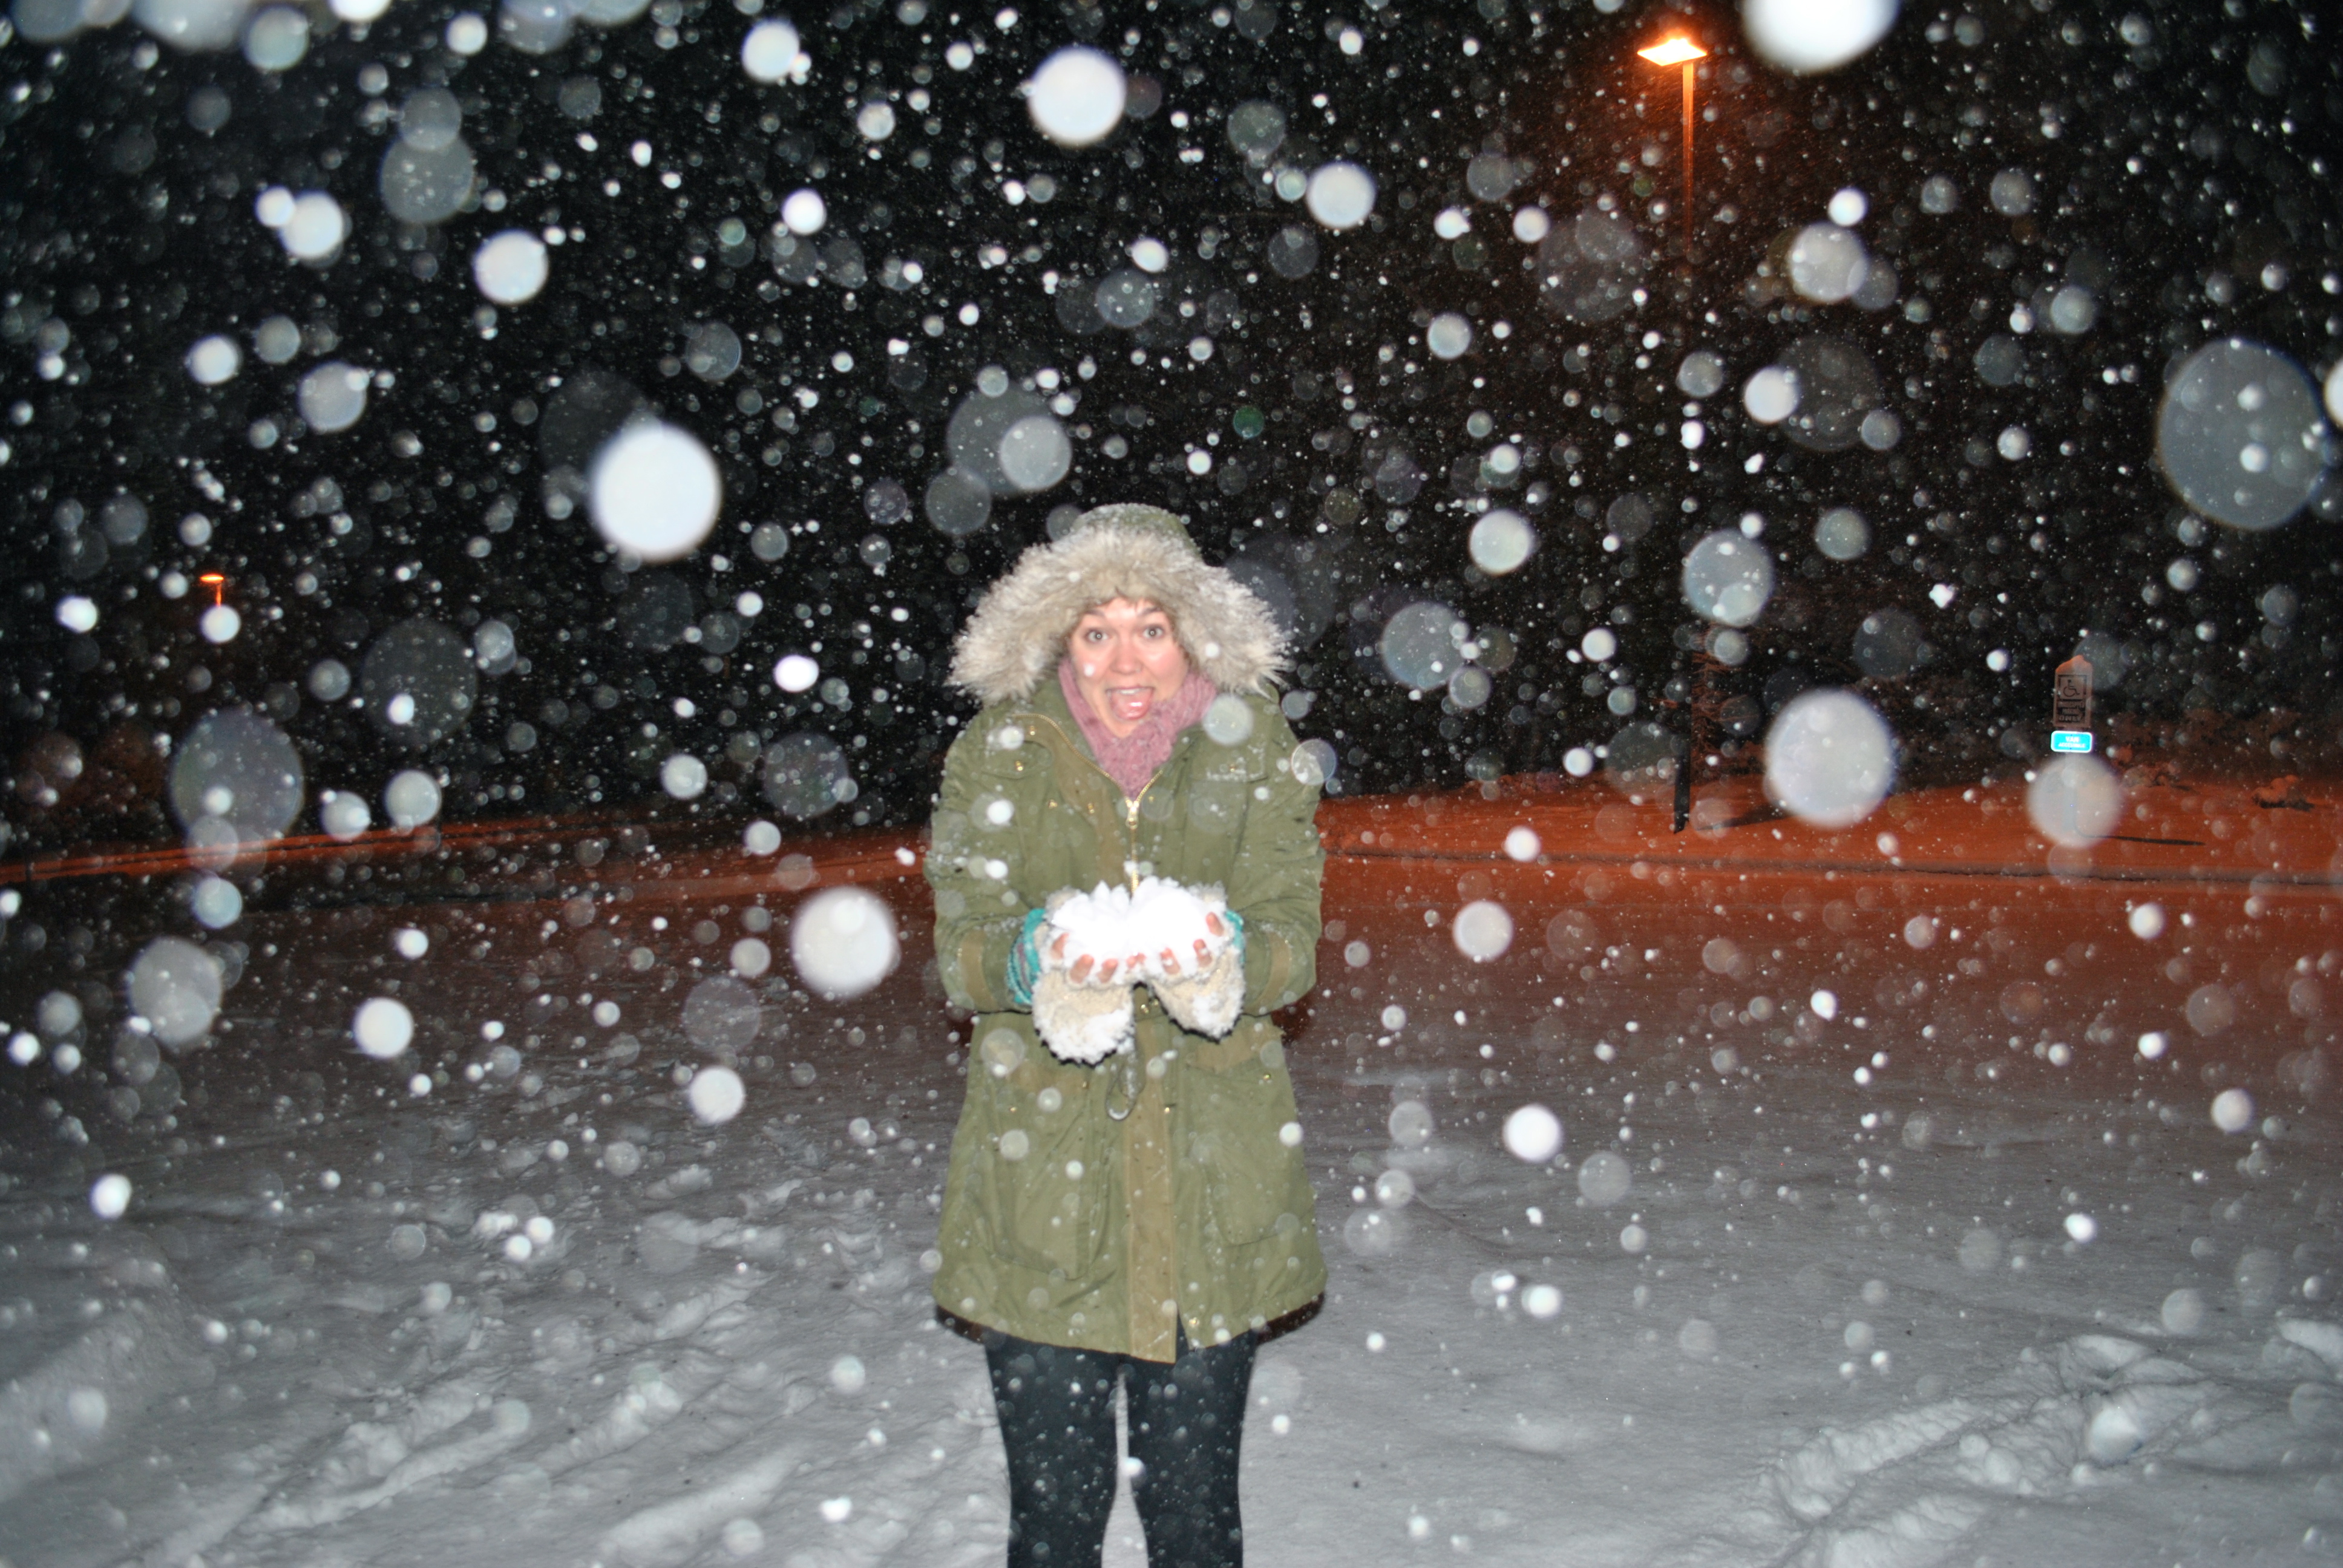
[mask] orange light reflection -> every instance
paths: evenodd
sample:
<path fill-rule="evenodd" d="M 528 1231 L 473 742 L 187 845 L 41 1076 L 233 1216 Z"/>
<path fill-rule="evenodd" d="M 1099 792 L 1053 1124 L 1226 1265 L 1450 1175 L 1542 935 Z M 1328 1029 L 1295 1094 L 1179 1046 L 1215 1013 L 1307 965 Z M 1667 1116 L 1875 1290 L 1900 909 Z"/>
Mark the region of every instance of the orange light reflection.
<path fill-rule="evenodd" d="M 1641 57 L 1656 65 L 1674 65 L 1705 57 L 1708 53 L 1684 35 L 1676 35 L 1637 52 Z"/>

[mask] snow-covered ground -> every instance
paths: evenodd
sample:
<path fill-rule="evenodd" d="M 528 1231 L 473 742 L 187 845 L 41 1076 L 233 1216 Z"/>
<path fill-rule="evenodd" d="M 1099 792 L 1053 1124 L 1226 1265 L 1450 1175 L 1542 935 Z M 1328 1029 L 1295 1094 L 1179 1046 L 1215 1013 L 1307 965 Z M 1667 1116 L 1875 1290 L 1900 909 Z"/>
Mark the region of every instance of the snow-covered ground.
<path fill-rule="evenodd" d="M 1244 1470 L 1252 1560 L 1302 1564 L 1472 1558 L 1518 1563 L 2187 1563 L 2343 1555 L 2343 1231 L 2320 1012 L 2343 952 L 2329 893 L 2171 889 L 2162 943 L 2135 935 L 2141 883 L 1775 875 L 1762 898 L 1727 903 L 1695 881 L 1597 874 L 1417 861 L 1402 877 L 1336 862 L 1320 990 L 1292 1042 L 1333 1282 L 1321 1314 L 1261 1352 Z M 88 987 L 86 1020 L 8 1082 L 0 1241 L 0 1554 L 10 1565 L 943 1563 L 996 1562 L 1005 1533 L 1003 1473 L 979 1348 L 938 1325 L 923 1266 L 963 1069 L 950 1020 L 927 986 L 918 883 L 878 884 L 906 919 L 902 967 L 866 997 L 828 1003 L 792 988 L 787 921 L 799 899 L 762 861 L 729 882 L 646 876 L 628 901 L 390 905 L 246 915 L 224 1030 L 126 1103 L 104 999 L 144 917 L 103 920 L 84 971 L 20 964 L 4 1016 L 23 1029 L 46 986 Z M 685 1004 L 753 935 L 776 953 L 749 1044 L 735 1015 Z M 352 1047 L 356 1004 L 395 993 L 417 1019 L 417 1053 L 387 1063 Z M 1522 935 L 1485 965 L 1460 957 L 1450 922 L 1469 895 L 1503 902 Z M 738 1063 L 748 1100 L 733 1121 L 702 1123 L 677 1079 L 717 1054 Z M 1505 1151 L 1504 1119 L 1533 1100 L 1562 1113 L 1568 1146 L 1538 1166 Z M 2203 1037 L 2182 1016 L 2199 982 L 2235 973 L 2233 1023 Z M 2235 1135 L 2214 1125 L 2213 1097 L 2237 1087 L 2257 1101 Z M 100 1219 L 89 1195 L 103 1173 L 130 1181 L 123 1217 Z M 1111 1529 L 1110 1564 L 1142 1561 L 1127 1503 Z M 1916 907 L 1936 909 L 1942 940 L 1924 950 L 1901 936 Z"/>

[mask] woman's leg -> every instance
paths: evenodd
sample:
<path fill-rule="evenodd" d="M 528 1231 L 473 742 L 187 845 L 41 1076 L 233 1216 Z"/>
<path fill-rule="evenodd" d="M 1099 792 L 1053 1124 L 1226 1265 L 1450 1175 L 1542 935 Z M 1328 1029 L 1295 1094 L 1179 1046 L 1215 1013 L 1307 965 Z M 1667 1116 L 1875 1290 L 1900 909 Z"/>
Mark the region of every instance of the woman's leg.
<path fill-rule="evenodd" d="M 1151 1568 L 1240 1568 L 1243 1557 L 1238 1486 L 1241 1438 L 1254 1352 L 1253 1339 L 1250 1334 L 1202 1352 L 1182 1342 L 1178 1361 L 1170 1364 L 1129 1361 L 1129 1449 L 1137 1467 L 1133 1481 L 1134 1500 L 1146 1533 Z"/>
<path fill-rule="evenodd" d="M 1011 1514 L 1008 1557 L 1009 1568 L 1098 1568 L 1116 1481 L 1117 1448 L 1112 1401 L 1123 1358 L 1030 1342 L 990 1332 L 984 1341 L 1011 1485 Z"/>

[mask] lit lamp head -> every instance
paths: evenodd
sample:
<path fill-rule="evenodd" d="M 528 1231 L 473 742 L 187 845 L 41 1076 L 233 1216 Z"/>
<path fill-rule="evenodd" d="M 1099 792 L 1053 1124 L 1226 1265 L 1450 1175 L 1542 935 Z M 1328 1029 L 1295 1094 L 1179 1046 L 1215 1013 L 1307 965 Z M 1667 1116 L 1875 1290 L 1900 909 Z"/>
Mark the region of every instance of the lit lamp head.
<path fill-rule="evenodd" d="M 1656 65 L 1665 66 L 1682 65 L 1707 56 L 1707 52 L 1684 35 L 1678 35 L 1668 38 L 1656 45 L 1637 51 L 1639 56 Z"/>

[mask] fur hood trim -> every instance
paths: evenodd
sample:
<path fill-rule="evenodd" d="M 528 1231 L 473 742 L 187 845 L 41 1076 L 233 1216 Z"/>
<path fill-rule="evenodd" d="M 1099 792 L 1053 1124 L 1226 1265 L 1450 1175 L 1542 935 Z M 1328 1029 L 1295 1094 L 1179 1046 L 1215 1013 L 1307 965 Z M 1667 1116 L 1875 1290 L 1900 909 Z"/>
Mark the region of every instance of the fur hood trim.
<path fill-rule="evenodd" d="M 985 592 L 956 643 L 950 680 L 987 706 L 1026 700 L 1057 668 L 1075 624 L 1086 611 L 1116 598 L 1151 602 L 1169 614 L 1188 661 L 1223 693 L 1264 693 L 1285 666 L 1286 641 L 1265 602 L 1223 568 L 1206 564 L 1178 518 L 1159 508 L 1117 504 L 1085 512 L 1061 539 L 1027 548 L 1009 573 Z"/>

